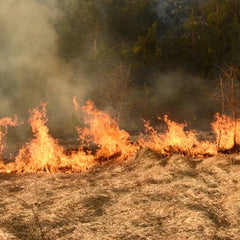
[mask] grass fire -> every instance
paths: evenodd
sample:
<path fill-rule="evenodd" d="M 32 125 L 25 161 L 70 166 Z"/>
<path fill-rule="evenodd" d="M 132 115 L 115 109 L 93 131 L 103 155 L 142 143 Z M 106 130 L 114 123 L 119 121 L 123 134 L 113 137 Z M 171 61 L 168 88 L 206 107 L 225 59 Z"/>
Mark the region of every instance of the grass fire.
<path fill-rule="evenodd" d="M 240 240 L 240 31 L 240 0 L 234 0 L 31 0 L 1 0 L 0 5 L 0 225 L 0 240 L 175 240 Z"/>
<path fill-rule="evenodd" d="M 237 147 L 240 141 L 239 136 L 235 136 L 239 128 L 239 119 L 236 124 L 231 118 L 224 115 L 216 114 L 215 120 L 212 124 L 212 129 L 216 139 L 208 140 L 199 140 L 197 132 L 191 130 L 185 131 L 187 125 L 168 120 L 168 116 L 164 116 L 162 127 L 166 130 L 162 132 L 156 130 L 150 125 L 148 121 L 145 121 L 145 133 L 139 134 L 135 141 L 131 141 L 129 133 L 120 129 L 115 119 L 111 118 L 109 114 L 96 109 L 93 102 L 89 100 L 83 107 L 79 106 L 76 99 L 74 97 L 73 102 L 77 111 L 82 111 L 86 127 L 81 128 L 76 125 L 76 130 L 78 134 L 79 146 L 72 151 L 61 146 L 56 139 L 49 134 L 49 130 L 47 126 L 47 103 L 43 103 L 30 111 L 29 123 L 33 133 L 33 139 L 21 148 L 16 156 L 14 161 L 6 164 L 1 160 L 0 173 L 19 173 L 42 172 L 54 173 L 61 172 L 80 172 L 88 169 L 96 164 L 112 159 L 119 160 L 117 161 L 133 158 L 141 148 L 148 148 L 164 156 L 169 156 L 175 154 L 192 157 L 196 157 L 213 156 L 218 154 L 222 151 L 230 151 Z M 13 119 L 7 117 L 0 119 L 0 123 L 2 127 L 1 136 L 1 153 L 5 147 L 4 137 L 7 133 L 7 128 L 19 124 L 16 117 Z"/>
<path fill-rule="evenodd" d="M 58 140 L 51 136 L 47 124 L 47 103 L 43 103 L 30 111 L 29 123 L 33 133 L 33 139 L 21 147 L 13 162 L 5 163 L 2 159 L 0 167 L 0 187 L 2 199 L 0 206 L 2 216 L 0 220 L 0 238 L 5 239 L 67 239 L 102 239 L 103 235 L 107 239 L 140 239 L 187 239 L 193 236 L 197 239 L 211 239 L 215 237 L 237 239 L 239 235 L 239 197 L 239 187 L 240 159 L 238 149 L 238 135 L 234 138 L 236 124 L 233 120 L 225 115 L 216 114 L 212 127 L 211 139 L 203 139 L 198 132 L 186 129 L 188 125 L 169 120 L 168 115 L 158 119 L 160 123 L 156 129 L 152 127 L 148 121 L 144 121 L 145 132 L 134 137 L 119 128 L 117 122 L 106 113 L 97 109 L 92 101 L 88 100 L 84 106 L 80 106 L 74 97 L 75 110 L 82 114 L 86 126 L 76 128 L 78 136 L 78 145 L 73 150 L 60 145 Z M 7 117 L 1 119 L 1 148 L 3 153 L 6 134 L 8 128 L 23 124 L 16 117 L 12 119 Z M 127 228 L 128 234 L 124 235 Z"/>

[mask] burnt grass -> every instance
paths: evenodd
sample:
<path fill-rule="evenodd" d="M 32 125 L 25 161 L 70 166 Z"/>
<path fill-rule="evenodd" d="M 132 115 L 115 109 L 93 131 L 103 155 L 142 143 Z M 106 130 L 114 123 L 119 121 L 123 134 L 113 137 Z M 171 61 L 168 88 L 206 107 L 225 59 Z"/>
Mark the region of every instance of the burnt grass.
<path fill-rule="evenodd" d="M 132 239 L 151 240 L 162 239 L 166 240 L 183 239 L 240 240 L 240 167 L 239 162 L 240 156 L 236 154 L 219 154 L 218 156 L 196 159 L 175 154 L 169 157 L 163 156 L 144 148 L 137 153 L 133 158 L 120 162 L 113 159 L 98 165 L 85 172 L 68 174 L 64 173 L 60 174 L 4 174 L 0 175 L 0 239 L 44 240 L 89 239 Z"/>

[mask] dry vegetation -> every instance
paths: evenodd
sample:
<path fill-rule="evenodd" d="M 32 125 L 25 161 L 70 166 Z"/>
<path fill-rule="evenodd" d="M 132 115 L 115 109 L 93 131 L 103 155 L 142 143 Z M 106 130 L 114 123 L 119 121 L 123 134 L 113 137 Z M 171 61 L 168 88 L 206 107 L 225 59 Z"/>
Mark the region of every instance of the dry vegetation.
<path fill-rule="evenodd" d="M 87 172 L 75 174 L 25 174 L 21 175 L 5 174 L 0 175 L 0 239 L 46 240 L 87 239 L 146 239 L 150 240 L 163 239 L 193 239 L 238 240 L 240 235 L 240 155 L 221 155 L 203 159 L 192 159 L 176 155 L 169 157 L 164 157 L 144 148 L 138 154 L 135 158 L 120 162 L 112 161 L 94 167 Z"/>

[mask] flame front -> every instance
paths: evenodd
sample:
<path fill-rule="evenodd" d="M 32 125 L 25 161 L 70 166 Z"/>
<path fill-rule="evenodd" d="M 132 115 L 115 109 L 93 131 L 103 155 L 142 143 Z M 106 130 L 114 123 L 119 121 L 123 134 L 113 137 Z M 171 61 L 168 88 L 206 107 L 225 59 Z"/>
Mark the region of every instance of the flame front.
<path fill-rule="evenodd" d="M 14 172 L 18 173 L 27 172 L 47 172 L 51 173 L 62 172 L 80 172 L 89 168 L 102 160 L 107 160 L 111 158 L 115 158 L 121 160 L 133 155 L 137 151 L 137 146 L 132 144 L 129 139 L 129 135 L 125 130 L 120 130 L 117 122 L 107 114 L 101 111 L 95 109 L 93 102 L 88 101 L 85 106 L 81 108 L 85 115 L 85 123 L 89 125 L 89 128 L 77 128 L 80 140 L 85 143 L 90 143 L 91 142 L 97 145 L 97 151 L 94 156 L 89 150 L 85 152 L 82 145 L 79 146 L 77 151 L 70 154 L 66 155 L 63 147 L 59 145 L 58 141 L 49 134 L 49 130 L 47 126 L 46 103 L 43 103 L 38 107 L 30 111 L 30 115 L 29 122 L 31 126 L 33 134 L 33 138 L 31 142 L 23 146 L 16 157 L 15 161 L 7 164 L 0 162 L 0 172 Z M 74 101 L 76 110 L 79 109 L 76 99 Z"/>
<path fill-rule="evenodd" d="M 93 102 L 89 100 L 86 104 L 82 109 L 84 113 L 84 120 L 85 124 L 89 125 L 89 127 L 82 128 L 76 128 L 79 134 L 79 138 L 81 141 L 92 142 L 97 144 L 98 149 L 95 156 L 99 159 L 108 159 L 114 157 L 120 159 L 125 159 L 133 155 L 137 151 L 137 146 L 132 144 L 129 139 L 129 134 L 125 131 L 120 129 L 116 121 L 110 117 L 107 113 L 100 111 L 96 109 Z"/>
<path fill-rule="evenodd" d="M 31 115 L 29 120 L 34 136 L 31 142 L 27 144 L 21 148 L 15 162 L 7 164 L 6 167 L 6 172 L 37 172 L 41 171 L 48 172 L 70 171 L 80 171 L 84 170 L 94 164 L 93 156 L 88 155 L 85 153 L 79 150 L 78 153 L 69 156 L 65 156 L 63 147 L 58 144 L 57 140 L 50 136 L 48 127 L 46 125 L 47 121 L 46 112 L 46 103 L 42 103 L 39 107 L 36 108 L 31 111 Z"/>
<path fill-rule="evenodd" d="M 235 121 L 228 116 L 224 114 L 220 115 L 218 112 L 215 116 L 215 122 L 212 123 L 212 127 L 214 131 L 216 134 L 216 141 L 219 149 L 229 149 L 233 148 L 235 144 L 240 144 L 240 119 L 236 119 Z"/>
<path fill-rule="evenodd" d="M 225 115 L 215 114 L 215 120 L 212 124 L 212 128 L 216 136 L 215 141 L 200 141 L 197 137 L 197 133 L 193 131 L 185 131 L 187 124 L 182 124 L 169 120 L 168 116 L 164 116 L 164 122 L 167 128 L 165 132 L 159 132 L 151 126 L 147 120 L 145 124 L 146 133 L 141 135 L 139 139 L 136 143 L 131 143 L 129 133 L 120 129 L 116 121 L 106 113 L 96 109 L 92 101 L 87 101 L 85 106 L 80 107 L 74 97 L 75 110 L 80 110 L 83 112 L 84 122 L 87 126 L 82 128 L 76 127 L 79 136 L 80 144 L 77 151 L 66 154 L 64 147 L 60 146 L 57 139 L 55 139 L 50 135 L 47 125 L 46 107 L 48 103 L 43 103 L 38 107 L 30 111 L 29 123 L 32 129 L 33 135 L 33 139 L 22 147 L 19 151 L 14 162 L 4 164 L 1 156 L 5 147 L 4 140 L 7 133 L 8 126 L 14 126 L 18 125 L 17 118 L 12 119 L 7 117 L 0 119 L 0 173 L 42 172 L 47 172 L 51 173 L 62 172 L 81 172 L 100 162 L 114 158 L 120 160 L 126 159 L 134 155 L 140 147 L 146 147 L 164 155 L 170 155 L 176 153 L 194 157 L 199 157 L 207 155 L 216 155 L 219 151 L 233 148 L 240 145 L 240 119 L 232 119 Z"/>
<path fill-rule="evenodd" d="M 141 146 L 145 146 L 161 154 L 165 155 L 169 155 L 175 153 L 179 153 L 184 155 L 191 156 L 212 155 L 217 154 L 217 150 L 215 145 L 211 142 L 207 141 L 200 141 L 198 140 L 195 132 L 191 131 L 184 131 L 184 127 L 186 127 L 186 124 L 180 124 L 173 121 L 169 120 L 167 115 L 164 116 L 164 121 L 167 125 L 167 131 L 164 133 L 159 133 L 150 125 L 148 121 L 145 122 L 146 136 L 140 138 L 139 143 Z"/>

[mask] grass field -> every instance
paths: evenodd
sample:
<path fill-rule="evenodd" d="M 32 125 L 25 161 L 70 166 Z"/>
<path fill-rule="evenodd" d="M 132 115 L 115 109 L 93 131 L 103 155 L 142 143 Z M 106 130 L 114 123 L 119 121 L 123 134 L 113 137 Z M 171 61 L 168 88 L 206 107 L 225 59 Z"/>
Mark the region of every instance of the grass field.
<path fill-rule="evenodd" d="M 197 239 L 214 240 L 240 240 L 240 155 L 220 155 L 203 159 L 193 159 L 175 155 L 168 157 L 161 156 L 143 147 L 135 158 L 120 162 L 112 161 L 94 167 L 87 172 L 75 174 L 36 174 L 10 175 L 4 174 L 0 175 L 0 240 L 18 239 L 27 240 L 56 240 L 106 239 L 171 240 Z"/>

